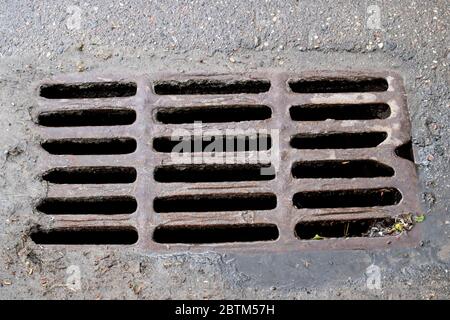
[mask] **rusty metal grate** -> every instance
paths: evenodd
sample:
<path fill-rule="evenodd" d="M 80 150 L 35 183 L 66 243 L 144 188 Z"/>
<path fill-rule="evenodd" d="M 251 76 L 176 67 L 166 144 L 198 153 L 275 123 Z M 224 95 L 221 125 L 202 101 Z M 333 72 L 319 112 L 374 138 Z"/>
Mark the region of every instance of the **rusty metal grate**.
<path fill-rule="evenodd" d="M 37 227 L 31 237 L 37 243 L 43 245 L 127 245 L 148 252 L 220 249 L 288 250 L 384 247 L 390 245 L 410 244 L 417 241 L 417 226 L 410 232 L 395 236 L 368 237 L 372 225 L 390 225 L 399 214 L 420 214 L 417 179 L 410 141 L 410 127 L 403 84 L 399 76 L 390 72 L 320 72 L 296 74 L 270 72 L 254 74 L 220 75 L 190 75 L 156 74 L 136 76 L 62 76 L 40 83 L 36 92 L 37 107 L 33 114 L 39 132 L 42 149 L 37 168 L 42 179 L 48 183 L 48 195 L 36 205 L 36 209 L 55 218 L 50 230 Z M 184 132 L 185 142 L 194 148 L 192 152 L 176 149 L 179 142 L 170 138 L 176 130 Z M 219 157 L 230 152 L 234 155 L 243 154 L 249 163 L 222 163 Z M 220 145 L 230 141 L 243 148 L 213 152 L 207 148 L 212 141 Z M 277 165 L 269 158 L 261 162 L 257 156 L 270 154 L 280 156 Z M 196 131 L 199 127 L 204 131 L 214 129 L 220 133 L 212 137 Z M 207 163 L 199 161 L 205 154 L 218 157 Z M 251 129 L 258 129 L 258 134 L 244 134 Z M 313 240 L 317 234 L 327 239 L 319 241 Z"/>

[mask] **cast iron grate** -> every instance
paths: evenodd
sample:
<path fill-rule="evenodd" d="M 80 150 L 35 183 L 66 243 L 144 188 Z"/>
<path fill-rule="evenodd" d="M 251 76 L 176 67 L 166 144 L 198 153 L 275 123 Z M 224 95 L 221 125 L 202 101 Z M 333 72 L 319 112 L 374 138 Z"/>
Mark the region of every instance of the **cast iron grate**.
<path fill-rule="evenodd" d="M 47 229 L 37 226 L 31 237 L 39 245 L 125 245 L 153 252 L 217 249 L 293 250 L 302 249 L 368 248 L 417 242 L 417 228 L 397 236 L 369 237 L 371 226 L 392 225 L 397 215 L 420 214 L 417 179 L 410 141 L 410 126 L 402 78 L 391 72 L 320 72 L 296 74 L 270 72 L 254 74 L 218 75 L 191 75 L 153 74 L 137 76 L 62 76 L 40 83 L 37 90 L 37 104 L 33 116 L 38 126 L 41 149 L 37 170 L 48 186 L 48 195 L 35 206 L 37 210 L 54 218 L 54 223 Z M 177 148 L 182 140 L 187 149 Z M 231 157 L 231 162 L 223 161 L 225 155 Z M 180 140 L 172 139 L 175 131 Z M 317 234 L 326 240 L 317 241 Z M 210 149 L 212 142 L 218 149 Z"/>

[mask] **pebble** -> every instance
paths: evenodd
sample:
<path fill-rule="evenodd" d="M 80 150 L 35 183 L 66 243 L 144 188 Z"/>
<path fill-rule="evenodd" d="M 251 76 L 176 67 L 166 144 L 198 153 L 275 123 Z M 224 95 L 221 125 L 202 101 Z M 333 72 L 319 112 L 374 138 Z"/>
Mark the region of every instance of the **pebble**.
<path fill-rule="evenodd" d="M 78 62 L 76 65 L 77 71 L 80 72 L 84 72 L 86 69 L 86 67 L 83 62 Z"/>

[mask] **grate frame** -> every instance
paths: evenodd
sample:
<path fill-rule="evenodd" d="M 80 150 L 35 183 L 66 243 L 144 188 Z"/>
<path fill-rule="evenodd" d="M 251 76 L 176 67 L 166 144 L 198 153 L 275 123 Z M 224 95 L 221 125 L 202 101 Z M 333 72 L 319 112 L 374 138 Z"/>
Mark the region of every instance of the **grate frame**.
<path fill-rule="evenodd" d="M 410 232 L 388 237 L 311 240 L 299 240 L 294 231 L 297 224 L 304 221 L 349 220 L 386 218 L 408 213 L 420 214 L 419 189 L 415 163 L 395 155 L 395 149 L 411 140 L 411 129 L 404 86 L 400 75 L 391 71 L 313 71 L 297 73 L 270 71 L 264 72 L 229 74 L 198 73 L 194 74 L 156 73 L 137 75 L 97 74 L 63 75 L 41 81 L 36 87 L 36 104 L 32 116 L 36 123 L 40 113 L 64 110 L 85 110 L 96 109 L 115 110 L 130 109 L 136 112 L 136 120 L 130 125 L 79 127 L 52 127 L 36 126 L 40 142 L 57 139 L 85 139 L 130 138 L 137 140 L 137 148 L 133 153 L 112 155 L 49 155 L 43 149 L 39 155 L 36 169 L 39 176 L 56 168 L 112 166 L 133 167 L 138 171 L 135 183 L 119 184 L 48 184 L 47 198 L 130 196 L 137 200 L 137 211 L 128 215 L 54 215 L 52 230 L 106 228 L 136 228 L 140 237 L 134 245 L 122 245 L 146 252 L 168 252 L 216 250 L 220 251 L 237 250 L 264 251 L 358 249 L 367 249 L 414 245 L 420 240 L 420 225 L 416 225 Z M 265 105 L 271 108 L 273 114 L 269 119 L 239 122 L 202 123 L 203 129 L 279 129 L 280 166 L 273 180 L 261 181 L 182 183 L 162 183 L 155 180 L 153 174 L 155 167 L 170 163 L 170 153 L 156 152 L 152 146 L 152 138 L 170 136 L 173 129 L 193 130 L 193 123 L 165 124 L 156 121 L 156 113 L 163 108 L 205 106 L 210 105 Z M 222 225 L 226 224 L 276 224 L 280 233 L 277 241 L 194 244 L 160 244 L 151 239 L 157 226 L 208 225 Z M 277 198 L 276 208 L 270 210 L 207 212 L 183 212 L 157 213 L 153 207 L 153 198 L 186 195 L 212 194 L 236 193 L 274 193 Z M 348 189 L 393 187 L 401 191 L 402 199 L 398 205 L 381 207 L 300 209 L 293 207 L 293 196 L 299 192 L 339 190 Z M 393 177 L 313 179 L 297 179 L 292 176 L 291 169 L 295 162 L 319 160 L 350 160 L 375 160 L 394 168 Z M 290 115 L 290 107 L 300 105 L 341 104 L 388 104 L 391 110 L 390 116 L 384 119 L 356 120 L 294 121 Z M 163 95 L 155 94 L 154 84 L 163 81 L 188 81 L 193 80 L 211 81 L 269 80 L 270 90 L 262 93 Z M 50 99 L 39 96 L 39 88 L 45 84 L 106 82 L 136 82 L 136 95 L 123 97 L 67 99 Z M 378 147 L 351 149 L 293 149 L 290 144 L 291 137 L 300 134 L 370 132 L 387 131 L 387 137 Z M 375 77 L 386 79 L 388 86 L 387 91 L 336 93 L 294 93 L 288 84 L 294 80 L 322 79 L 370 79 Z"/>

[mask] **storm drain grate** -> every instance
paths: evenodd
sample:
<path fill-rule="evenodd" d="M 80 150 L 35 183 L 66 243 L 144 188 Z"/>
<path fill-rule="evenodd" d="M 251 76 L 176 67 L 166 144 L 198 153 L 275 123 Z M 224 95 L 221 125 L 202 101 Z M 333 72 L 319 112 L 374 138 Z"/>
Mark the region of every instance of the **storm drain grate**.
<path fill-rule="evenodd" d="M 35 206 L 37 210 L 55 218 L 50 229 L 35 228 L 30 238 L 40 245 L 131 245 L 146 251 L 172 251 L 218 249 L 294 250 L 301 249 L 367 248 L 412 243 L 417 240 L 417 229 L 398 235 L 373 236 L 373 226 L 391 228 L 397 216 L 420 213 L 417 178 L 410 139 L 410 127 L 403 84 L 399 76 L 390 72 L 328 72 L 293 74 L 271 72 L 254 74 L 220 75 L 183 75 L 161 74 L 123 77 L 111 76 L 64 76 L 40 83 L 37 92 L 37 106 L 33 115 L 40 133 L 41 152 L 37 169 L 42 179 L 48 183 L 48 195 Z"/>

